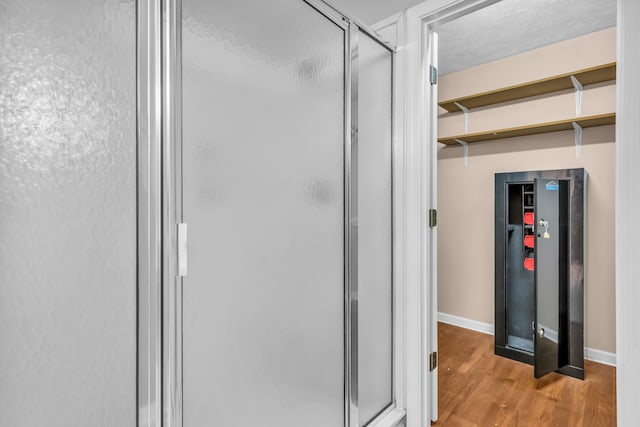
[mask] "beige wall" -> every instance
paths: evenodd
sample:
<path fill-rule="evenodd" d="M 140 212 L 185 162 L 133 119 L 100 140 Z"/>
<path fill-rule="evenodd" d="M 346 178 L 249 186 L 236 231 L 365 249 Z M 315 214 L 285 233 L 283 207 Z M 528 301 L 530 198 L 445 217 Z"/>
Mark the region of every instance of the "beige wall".
<path fill-rule="evenodd" d="M 587 347 L 615 353 L 615 277 L 614 268 L 615 138 L 615 126 L 584 129 L 583 144 L 580 156 L 576 156 L 573 131 L 569 131 L 470 144 L 468 166 L 464 165 L 462 147 L 440 147 L 438 165 L 438 208 L 439 212 L 438 257 L 438 303 L 440 312 L 494 324 L 494 173 L 499 172 L 548 169 L 584 168 L 589 172 L 587 214 L 588 218 L 587 235 L 585 322 Z M 609 29 L 446 76 L 440 78 L 440 93 L 461 95 L 498 87 L 501 75 L 510 85 L 517 81 L 513 74 L 528 69 L 544 69 L 546 60 L 554 59 L 553 69 L 566 70 L 584 68 L 615 60 L 615 29 Z M 575 102 L 572 93 L 568 92 L 474 110 L 470 118 L 470 132 L 575 117 Z M 583 116 L 615 111 L 615 84 L 607 83 L 587 88 L 584 95 Z M 462 115 L 440 114 L 439 135 L 444 136 L 462 133 Z M 493 87 L 477 75 L 478 68 L 482 68 L 482 75 L 492 75 Z M 577 57 L 570 52 L 582 52 Z"/>

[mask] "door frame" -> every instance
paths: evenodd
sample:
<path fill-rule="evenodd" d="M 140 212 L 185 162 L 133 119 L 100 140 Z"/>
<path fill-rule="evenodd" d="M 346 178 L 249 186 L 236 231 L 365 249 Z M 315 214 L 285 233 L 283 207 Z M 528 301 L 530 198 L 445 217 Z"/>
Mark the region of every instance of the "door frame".
<path fill-rule="evenodd" d="M 637 184 L 640 180 L 640 170 L 637 166 L 640 155 L 640 128 L 637 118 L 640 114 L 640 104 L 636 101 L 640 93 L 640 81 L 637 77 L 640 73 L 640 28 L 637 24 L 637 20 L 640 15 L 640 3 L 636 0 L 617 0 L 617 71 L 616 94 L 616 200 L 615 204 L 616 218 L 616 353 L 617 421 L 620 426 L 635 426 L 640 416 L 640 394 L 637 390 L 640 379 L 640 370 L 637 364 L 637 355 L 640 350 L 640 330 L 636 327 L 640 322 L 640 311 L 638 305 L 640 298 L 637 283 L 637 259 L 640 254 L 637 245 L 640 233 L 635 225 L 640 214 L 640 199 Z"/>
<path fill-rule="evenodd" d="M 398 61 L 403 68 L 398 77 L 404 90 L 397 95 L 403 100 L 398 115 L 403 114 L 404 151 L 406 156 L 404 166 L 405 198 L 403 206 L 405 218 L 405 251 L 404 256 L 406 305 L 406 354 L 405 359 L 407 376 L 406 393 L 407 427 L 428 427 L 431 420 L 437 420 L 437 382 L 438 368 L 429 372 L 429 354 L 437 351 L 437 227 L 429 228 L 429 209 L 437 209 L 437 142 L 429 143 L 436 136 L 437 114 L 437 90 L 431 90 L 428 78 L 431 59 L 436 59 L 430 48 L 432 44 L 430 26 L 435 23 L 453 19 L 495 3 L 501 0 L 429 0 L 406 10 L 403 16 L 390 18 L 397 23 L 399 38 Z M 383 21 L 377 27 L 383 27 L 389 22 Z"/>

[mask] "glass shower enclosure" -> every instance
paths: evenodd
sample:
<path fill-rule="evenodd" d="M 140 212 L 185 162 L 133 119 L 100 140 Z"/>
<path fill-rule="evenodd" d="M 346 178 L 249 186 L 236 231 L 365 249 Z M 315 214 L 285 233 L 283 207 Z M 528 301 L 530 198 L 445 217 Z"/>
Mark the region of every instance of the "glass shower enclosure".
<path fill-rule="evenodd" d="M 4 48 L 0 58 L 0 425 L 199 427 L 203 426 L 346 427 L 366 426 L 388 413 L 395 406 L 394 251 L 392 114 L 394 51 L 373 32 L 320 0 L 234 1 L 182 0 L 121 1 L 110 0 L 0 0 L 0 34 Z"/>
<path fill-rule="evenodd" d="M 175 301 L 181 312 L 176 318 L 175 345 L 181 349 L 181 363 L 175 371 L 183 390 L 170 405 L 175 408 L 174 421 L 185 426 L 205 425 L 214 413 L 219 425 L 336 426 L 364 426 L 393 404 L 392 269 L 392 196 L 391 121 L 393 52 L 388 46 L 323 3 L 294 0 L 269 3 L 259 1 L 229 2 L 184 0 L 176 26 L 181 41 L 175 52 L 181 76 L 169 82 L 180 95 L 180 105 L 171 105 L 168 114 L 182 131 L 175 141 L 180 164 L 175 171 L 175 222 L 188 225 L 188 273 L 176 281 Z"/>

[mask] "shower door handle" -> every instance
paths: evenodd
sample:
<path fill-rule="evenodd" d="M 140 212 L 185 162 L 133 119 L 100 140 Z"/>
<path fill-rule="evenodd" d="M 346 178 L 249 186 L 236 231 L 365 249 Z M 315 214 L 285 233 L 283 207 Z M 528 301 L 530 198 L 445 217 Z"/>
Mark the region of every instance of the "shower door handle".
<path fill-rule="evenodd" d="M 177 258 L 178 276 L 183 277 L 187 275 L 187 235 L 187 223 L 181 223 L 177 225 Z"/>

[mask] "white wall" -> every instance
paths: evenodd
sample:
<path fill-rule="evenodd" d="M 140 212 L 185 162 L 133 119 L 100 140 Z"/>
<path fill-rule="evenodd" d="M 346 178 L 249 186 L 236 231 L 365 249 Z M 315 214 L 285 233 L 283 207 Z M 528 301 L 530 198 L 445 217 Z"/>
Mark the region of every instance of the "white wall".
<path fill-rule="evenodd" d="M 637 22 L 640 18 L 640 2 L 636 0 L 618 0 L 618 118 L 616 131 L 617 146 L 617 189 L 616 246 L 617 250 L 616 271 L 617 280 L 616 293 L 617 323 L 617 403 L 618 425 L 622 427 L 637 426 L 640 418 L 640 394 L 637 389 L 640 382 L 640 369 L 638 363 L 638 355 L 640 351 L 640 276 L 638 268 L 640 257 L 640 229 L 638 225 L 640 214 L 640 144 L 640 29 Z"/>

